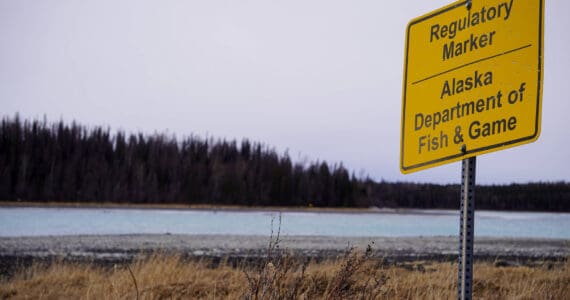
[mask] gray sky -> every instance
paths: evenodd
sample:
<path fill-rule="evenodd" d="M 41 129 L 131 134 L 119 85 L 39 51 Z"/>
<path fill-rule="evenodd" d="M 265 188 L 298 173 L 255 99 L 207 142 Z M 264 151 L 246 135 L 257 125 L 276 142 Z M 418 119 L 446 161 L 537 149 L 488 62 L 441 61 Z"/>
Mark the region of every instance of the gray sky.
<path fill-rule="evenodd" d="M 194 134 L 232 139 L 248 138 L 274 147 L 280 154 L 288 150 L 293 159 L 324 160 L 332 163 L 341 162 L 356 174 L 365 173 L 378 180 L 448 183 L 460 183 L 460 163 L 454 163 L 404 176 L 399 172 L 399 143 L 405 27 L 410 19 L 450 3 L 450 1 L 379 1 L 299 0 L 277 1 L 168 0 L 164 1 L 73 0 L 0 0 L 0 115 L 13 116 L 17 111 L 24 118 L 42 118 L 45 114 L 50 121 L 74 120 L 89 126 L 102 125 L 127 131 L 166 132 L 182 137 Z M 570 180 L 570 151 L 569 147 L 570 107 L 568 92 L 570 5 L 568 1 L 552 0 L 546 2 L 545 27 L 545 66 L 541 137 L 535 143 L 478 157 L 477 182 L 482 183 L 498 183 Z"/>

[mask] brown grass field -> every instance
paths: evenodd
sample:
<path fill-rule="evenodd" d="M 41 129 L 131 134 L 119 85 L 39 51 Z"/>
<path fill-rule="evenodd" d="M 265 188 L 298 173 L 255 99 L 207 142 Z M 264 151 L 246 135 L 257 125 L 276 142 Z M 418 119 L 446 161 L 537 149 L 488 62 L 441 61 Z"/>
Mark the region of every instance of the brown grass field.
<path fill-rule="evenodd" d="M 451 299 L 456 298 L 457 267 L 456 263 L 434 262 L 415 262 L 388 264 L 368 256 L 368 252 L 347 251 L 344 257 L 334 260 L 315 262 L 292 258 L 280 252 L 269 253 L 268 257 L 258 264 L 245 263 L 236 265 L 223 262 L 216 264 L 204 260 L 200 261 L 184 259 L 180 256 L 156 254 L 140 258 L 129 264 L 122 264 L 109 267 L 88 263 L 54 262 L 49 264 L 39 263 L 23 269 L 9 278 L 0 279 L 0 299 Z M 570 261 L 537 263 L 532 266 L 508 266 L 502 267 L 490 262 L 476 264 L 474 279 L 474 299 L 570 299 Z"/>

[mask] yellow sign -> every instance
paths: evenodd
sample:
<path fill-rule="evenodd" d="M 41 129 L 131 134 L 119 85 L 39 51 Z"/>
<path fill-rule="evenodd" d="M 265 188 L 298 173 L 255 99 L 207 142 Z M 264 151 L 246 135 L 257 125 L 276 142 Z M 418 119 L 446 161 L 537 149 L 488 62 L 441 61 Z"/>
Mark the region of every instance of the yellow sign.
<path fill-rule="evenodd" d="M 544 0 L 473 0 L 468 6 L 466 1 L 459 1 L 413 20 L 408 24 L 406 45 L 403 90 L 400 167 L 404 174 L 478 155 L 532 142 L 538 138 L 540 130 L 543 63 L 543 26 Z"/>

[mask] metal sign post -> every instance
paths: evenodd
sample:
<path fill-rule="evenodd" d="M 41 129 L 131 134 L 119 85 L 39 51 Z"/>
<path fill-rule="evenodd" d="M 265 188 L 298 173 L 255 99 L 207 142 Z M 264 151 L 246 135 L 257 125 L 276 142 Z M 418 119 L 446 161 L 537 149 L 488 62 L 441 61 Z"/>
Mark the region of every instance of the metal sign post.
<path fill-rule="evenodd" d="M 460 231 L 459 238 L 460 240 L 458 268 L 458 299 L 472 299 L 473 257 L 474 233 L 474 210 L 476 163 L 476 156 L 462 160 L 462 179 L 461 190 L 460 213 Z"/>

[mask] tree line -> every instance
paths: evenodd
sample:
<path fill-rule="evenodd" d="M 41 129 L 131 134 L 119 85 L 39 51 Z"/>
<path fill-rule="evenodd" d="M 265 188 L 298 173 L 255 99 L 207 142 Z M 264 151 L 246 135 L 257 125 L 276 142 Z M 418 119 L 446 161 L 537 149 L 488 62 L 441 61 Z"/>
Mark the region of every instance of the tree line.
<path fill-rule="evenodd" d="M 352 174 L 341 164 L 331 164 L 324 162 L 294 163 L 287 153 L 279 154 L 273 149 L 263 144 L 245 139 L 240 141 L 189 136 L 180 140 L 163 134 L 146 135 L 142 134 L 111 133 L 110 128 L 96 127 L 91 129 L 76 123 L 67 124 L 63 122 L 49 123 L 45 120 L 21 120 L 17 115 L 12 118 L 4 116 L 0 125 L 0 201 L 71 202 L 159 203 L 265 206 L 365 207 L 418 208 L 434 208 L 457 209 L 459 204 L 459 185 L 451 185 L 378 182 Z M 570 184 L 563 182 L 485 186 L 478 186 L 475 205 L 481 209 L 559 211 L 570 211 Z"/>

